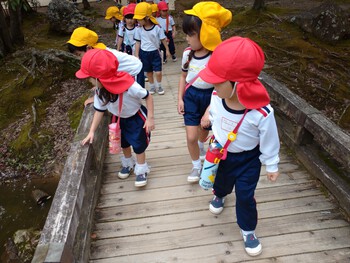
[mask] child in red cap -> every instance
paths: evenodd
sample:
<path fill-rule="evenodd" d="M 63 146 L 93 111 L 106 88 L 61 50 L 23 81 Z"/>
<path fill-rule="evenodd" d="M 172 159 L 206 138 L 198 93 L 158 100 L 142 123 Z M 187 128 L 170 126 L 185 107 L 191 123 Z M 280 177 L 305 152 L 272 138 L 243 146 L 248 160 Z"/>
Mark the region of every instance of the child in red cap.
<path fill-rule="evenodd" d="M 166 2 L 162 1 L 161 0 L 158 4 L 159 16 L 156 18 L 159 24 L 162 28 L 167 38 L 170 53 L 174 62 L 177 61 L 174 39 L 176 35 L 176 29 L 175 22 L 173 18 L 169 13 L 168 10 L 168 6 Z M 163 44 L 161 44 L 160 47 L 161 51 L 165 54 L 166 50 Z M 164 55 L 163 59 L 163 63 L 167 62 L 166 58 Z"/>
<path fill-rule="evenodd" d="M 278 168 L 280 143 L 273 109 L 270 104 L 270 98 L 265 88 L 257 78 L 264 66 L 264 54 L 261 48 L 254 42 L 248 38 L 232 37 L 219 45 L 214 51 L 206 67 L 198 75 L 205 81 L 214 84 L 215 91 L 212 95 L 209 112 L 206 117 L 210 119 L 215 140 L 223 146 L 228 143 L 226 160 L 220 160 L 213 188 L 214 197 L 211 202 L 209 208 L 212 213 L 217 214 L 222 212 L 225 198 L 235 187 L 237 221 L 243 237 L 246 251 L 250 256 L 258 256 L 262 251 L 262 246 L 255 234 L 258 216 L 254 194 L 260 176 L 261 164 L 266 164 L 267 178 L 274 182 L 279 175 Z"/>
<path fill-rule="evenodd" d="M 184 50 L 182 61 L 182 73 L 180 79 L 178 93 L 178 112 L 184 116 L 184 121 L 186 128 L 186 135 L 188 151 L 192 160 L 192 169 L 187 178 L 188 182 L 193 183 L 198 182 L 202 165 L 201 162 L 205 157 L 204 143 L 206 140 L 209 131 L 201 128 L 201 119 L 210 103 L 211 94 L 213 90 L 213 85 L 204 81 L 198 77 L 199 71 L 205 67 L 210 57 L 212 52 L 221 41 L 220 33 L 222 28 L 226 26 L 231 22 L 232 16 L 231 12 L 215 2 L 200 2 L 193 6 L 192 10 L 185 10 L 185 16 L 183 20 L 183 30 L 186 35 L 186 39 L 190 47 Z"/>
<path fill-rule="evenodd" d="M 96 82 L 97 89 L 94 99 L 94 106 L 95 112 L 89 133 L 82 142 L 83 145 L 87 143 L 92 143 L 94 139 L 94 133 L 98 126 L 106 110 L 120 118 L 121 136 L 121 145 L 124 156 L 122 158 L 122 168 L 117 177 L 124 179 L 130 175 L 133 169 L 136 175 L 135 186 L 139 187 L 147 185 L 147 176 L 150 170 L 145 159 L 145 151 L 148 146 L 150 139 L 150 133 L 154 128 L 153 97 L 149 96 L 149 92 L 138 84 L 131 75 L 125 72 L 117 72 L 119 64 L 115 56 L 109 51 L 97 49 L 93 49 L 86 52 L 82 59 L 80 70 L 75 74 L 79 78 L 90 78 L 91 81 Z M 123 93 L 122 107 L 119 113 L 119 95 Z M 134 162 L 131 151 L 131 145 L 136 155 L 136 164 L 134 169 Z M 145 99 L 147 108 L 142 105 L 142 99 Z"/>

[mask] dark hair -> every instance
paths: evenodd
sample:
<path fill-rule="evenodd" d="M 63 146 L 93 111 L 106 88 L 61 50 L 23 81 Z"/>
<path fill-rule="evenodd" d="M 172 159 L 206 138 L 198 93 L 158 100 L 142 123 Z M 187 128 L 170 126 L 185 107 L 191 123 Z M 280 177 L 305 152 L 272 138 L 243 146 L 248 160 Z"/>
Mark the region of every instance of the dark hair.
<path fill-rule="evenodd" d="M 99 99 L 103 102 L 103 105 L 105 105 L 109 103 L 111 101 L 116 101 L 118 97 L 118 95 L 116 94 L 111 93 L 106 89 L 103 87 L 99 89 L 98 95 Z"/>
<path fill-rule="evenodd" d="M 74 44 L 68 43 L 67 46 L 70 53 L 75 53 L 77 51 L 81 51 L 86 52 L 87 50 L 87 45 L 86 45 L 79 47 L 72 45 Z"/>
<path fill-rule="evenodd" d="M 198 17 L 191 15 L 185 15 L 183 18 L 183 22 L 182 26 L 183 32 L 187 35 L 191 36 L 195 34 L 195 33 L 199 35 L 197 36 L 200 36 L 200 31 L 202 23 L 202 21 Z"/>
<path fill-rule="evenodd" d="M 133 16 L 133 14 L 128 14 L 124 16 L 124 18 L 129 19 L 133 19 L 134 14 Z"/>
<path fill-rule="evenodd" d="M 185 15 L 183 18 L 183 22 L 182 26 L 183 32 L 187 35 L 191 36 L 195 34 L 197 34 L 199 38 L 200 36 L 200 31 L 202 23 L 202 22 L 198 17 L 191 15 Z M 188 60 L 187 61 L 184 65 L 184 69 L 188 69 L 189 64 L 193 56 L 195 51 L 193 50 L 191 50 L 188 56 Z"/>

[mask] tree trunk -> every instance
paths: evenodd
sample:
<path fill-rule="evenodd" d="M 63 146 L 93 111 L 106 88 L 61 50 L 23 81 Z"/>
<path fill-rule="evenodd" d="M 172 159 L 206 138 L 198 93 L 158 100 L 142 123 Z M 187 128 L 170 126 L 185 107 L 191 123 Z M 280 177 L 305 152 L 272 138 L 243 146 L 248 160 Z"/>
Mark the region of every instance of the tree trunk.
<path fill-rule="evenodd" d="M 265 0 L 254 0 L 253 9 L 256 10 L 264 10 L 265 8 Z"/>
<path fill-rule="evenodd" d="M 8 0 L 9 7 L 10 21 L 10 28 L 12 39 L 13 44 L 23 45 L 24 43 L 24 37 L 22 25 L 22 9 L 23 1 L 21 0 L 19 2 L 16 6 L 11 6 L 10 3 L 11 0 Z"/>
<path fill-rule="evenodd" d="M 84 8 L 84 10 L 89 10 L 90 9 L 90 5 L 88 1 L 89 0 L 84 0 L 82 1 Z"/>
<path fill-rule="evenodd" d="M 6 53 L 10 53 L 14 51 L 14 47 L 12 43 L 11 35 L 6 21 L 5 12 L 5 11 L 0 3 L 0 36 L 2 43 L 2 49 L 3 49 L 1 53 L 3 53 L 4 56 Z"/>

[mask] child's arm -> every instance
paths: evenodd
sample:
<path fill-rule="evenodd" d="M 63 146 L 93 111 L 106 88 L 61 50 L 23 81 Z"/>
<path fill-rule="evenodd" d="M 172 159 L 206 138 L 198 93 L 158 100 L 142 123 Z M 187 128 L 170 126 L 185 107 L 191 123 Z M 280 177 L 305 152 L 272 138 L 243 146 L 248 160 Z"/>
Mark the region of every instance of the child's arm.
<path fill-rule="evenodd" d="M 172 34 L 173 40 L 175 38 L 176 34 L 176 27 L 174 24 L 172 27 Z"/>
<path fill-rule="evenodd" d="M 94 101 L 94 97 L 92 97 L 94 96 L 90 97 L 84 101 L 84 107 L 85 107 L 89 104 L 93 103 Z"/>
<path fill-rule="evenodd" d="M 154 121 L 154 109 L 153 96 L 149 94 L 146 99 L 147 114 L 147 118 L 145 123 L 143 127 L 144 128 L 146 128 L 146 132 L 148 133 L 153 130 L 154 130 L 155 126 Z"/>
<path fill-rule="evenodd" d="M 171 57 L 170 51 L 168 45 L 167 40 L 166 42 L 166 38 L 162 39 L 161 41 L 164 46 L 166 50 L 166 57 L 169 58 Z"/>
<path fill-rule="evenodd" d="M 92 123 L 90 129 L 90 130 L 87 136 L 82 140 L 81 144 L 84 145 L 88 142 L 91 144 L 93 141 L 94 137 L 94 133 L 96 130 L 103 117 L 104 113 L 105 112 L 95 111 Z"/>
<path fill-rule="evenodd" d="M 140 41 L 136 41 L 135 46 L 135 57 L 139 58 L 140 44 L 141 44 Z"/>
<path fill-rule="evenodd" d="M 185 113 L 184 108 L 183 95 L 184 97 L 186 82 L 187 72 L 182 71 L 180 78 L 178 90 L 178 113 L 182 115 Z"/>
<path fill-rule="evenodd" d="M 117 44 L 117 50 L 120 51 L 121 49 L 121 48 L 123 41 L 123 37 L 119 36 Z"/>

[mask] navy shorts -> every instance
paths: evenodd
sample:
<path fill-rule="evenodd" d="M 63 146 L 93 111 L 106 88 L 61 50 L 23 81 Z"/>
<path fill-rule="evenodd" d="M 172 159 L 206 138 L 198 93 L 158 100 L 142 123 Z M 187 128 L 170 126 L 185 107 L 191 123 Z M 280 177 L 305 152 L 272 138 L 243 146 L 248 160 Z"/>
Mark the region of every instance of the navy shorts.
<path fill-rule="evenodd" d="M 206 89 L 199 89 L 195 87 L 191 86 L 186 90 L 186 91 L 184 95 L 184 122 L 186 126 L 196 126 L 200 125 L 200 123 L 201 119 L 210 103 L 212 93 L 214 88 Z"/>
<path fill-rule="evenodd" d="M 121 136 L 121 148 L 127 148 L 132 145 L 134 153 L 139 154 L 144 153 L 149 144 L 151 133 L 146 133 L 146 129 L 143 127 L 146 120 L 147 113 L 147 109 L 142 105 L 141 108 L 134 116 L 127 118 L 120 118 Z"/>
<path fill-rule="evenodd" d="M 140 59 L 143 64 L 143 68 L 144 72 L 158 72 L 162 71 L 162 63 L 160 54 L 159 50 L 149 51 L 143 51 L 141 48 L 140 51 L 139 55 Z"/>

